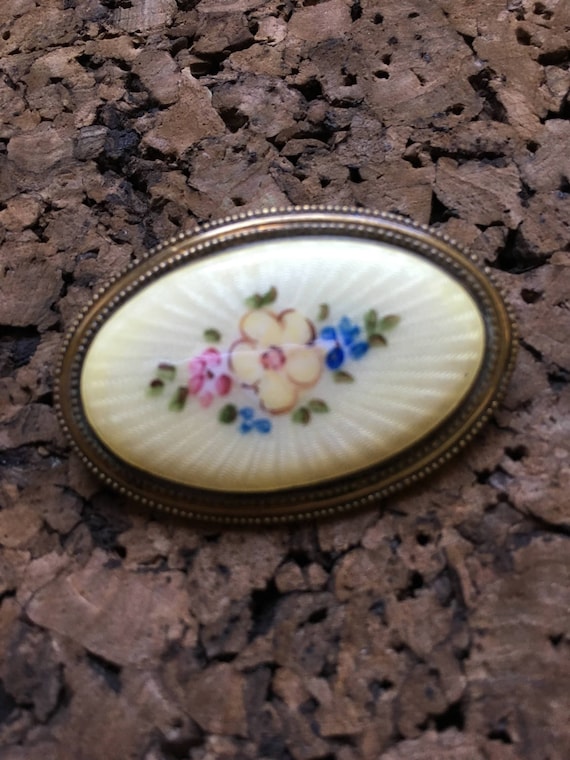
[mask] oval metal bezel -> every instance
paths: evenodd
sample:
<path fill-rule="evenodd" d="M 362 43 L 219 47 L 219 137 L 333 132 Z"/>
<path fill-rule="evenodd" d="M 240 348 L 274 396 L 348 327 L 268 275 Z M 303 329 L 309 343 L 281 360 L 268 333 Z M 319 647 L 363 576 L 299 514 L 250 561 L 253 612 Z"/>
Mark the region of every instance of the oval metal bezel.
<path fill-rule="evenodd" d="M 476 256 L 469 254 L 443 234 L 395 215 L 354 208 L 308 206 L 266 210 L 233 216 L 197 227 L 158 246 L 98 290 L 69 331 L 65 341 L 57 375 L 55 394 L 56 411 L 64 431 L 86 466 L 109 486 L 138 503 L 174 514 L 196 519 L 233 524 L 254 524 L 312 518 L 365 507 L 421 479 L 446 462 L 469 442 L 491 415 L 505 391 L 515 360 L 514 330 L 512 316 L 488 268 L 479 268 Z M 287 236 L 332 234 L 364 238 L 395 245 L 423 256 L 459 281 L 473 298 L 484 322 L 486 343 L 483 361 L 476 379 L 460 405 L 432 432 L 392 458 L 347 476 L 313 485 L 265 493 L 230 493 L 183 486 L 149 474 L 126 463 L 106 448 L 94 433 L 84 413 L 80 391 L 81 370 L 88 347 L 99 329 L 123 303 L 162 275 L 195 259 L 213 255 L 249 241 Z"/>

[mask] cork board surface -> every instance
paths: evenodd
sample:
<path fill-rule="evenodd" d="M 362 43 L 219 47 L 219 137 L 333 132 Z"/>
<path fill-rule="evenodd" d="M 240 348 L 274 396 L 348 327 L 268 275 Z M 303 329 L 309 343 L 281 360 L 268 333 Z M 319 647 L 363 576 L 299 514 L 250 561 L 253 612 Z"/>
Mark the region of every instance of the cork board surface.
<path fill-rule="evenodd" d="M 564 0 L 304 0 L 201 0 L 2 0 L 0 21 L 0 759 L 9 760 L 567 760 L 570 755 L 570 339 L 570 5 Z M 279 529 L 239 530 L 202 528 L 143 513 L 100 486 L 71 452 L 56 423 L 52 401 L 54 363 L 66 329 L 97 287 L 156 242 L 196 223 L 240 210 L 304 203 L 363 205 L 429 222 L 469 247 L 493 268 L 517 316 L 521 348 L 511 388 L 493 421 L 462 455 L 422 485 L 362 514 Z"/>

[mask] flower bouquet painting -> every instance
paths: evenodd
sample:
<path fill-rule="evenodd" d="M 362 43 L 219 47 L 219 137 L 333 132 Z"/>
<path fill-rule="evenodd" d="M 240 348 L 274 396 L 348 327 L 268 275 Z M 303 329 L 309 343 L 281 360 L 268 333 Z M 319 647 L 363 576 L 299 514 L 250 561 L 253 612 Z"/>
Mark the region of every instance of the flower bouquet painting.
<path fill-rule="evenodd" d="M 370 353 L 388 346 L 388 334 L 398 325 L 400 318 L 394 314 L 380 316 L 375 308 L 369 308 L 361 316 L 341 314 L 335 316 L 333 307 L 327 303 L 321 303 L 316 314 L 308 316 L 296 308 L 287 307 L 279 308 L 279 292 L 273 285 L 263 294 L 256 293 L 244 299 L 244 311 L 236 326 L 235 335 L 225 336 L 214 326 L 204 326 L 202 349 L 183 364 L 160 361 L 148 385 L 148 393 L 157 398 L 167 398 L 169 407 L 173 412 L 183 412 L 195 405 L 216 414 L 220 425 L 235 425 L 240 434 L 256 433 L 266 435 L 272 433 L 274 417 L 289 415 L 292 424 L 307 425 L 316 417 L 331 412 L 330 403 L 319 395 L 319 385 L 324 373 L 331 373 L 334 382 L 340 384 L 358 382 L 358 364 L 367 361 Z"/>

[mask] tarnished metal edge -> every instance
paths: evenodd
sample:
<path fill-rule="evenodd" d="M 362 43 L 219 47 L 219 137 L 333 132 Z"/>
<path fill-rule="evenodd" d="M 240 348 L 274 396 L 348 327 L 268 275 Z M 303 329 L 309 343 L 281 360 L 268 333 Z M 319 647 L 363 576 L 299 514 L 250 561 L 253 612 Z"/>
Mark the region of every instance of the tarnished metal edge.
<path fill-rule="evenodd" d="M 421 480 L 446 463 L 470 442 L 496 409 L 505 393 L 516 359 L 516 334 L 512 312 L 491 270 L 480 266 L 476 255 L 469 253 L 445 234 L 402 217 L 377 211 L 339 206 L 301 206 L 269 209 L 238 214 L 204 224 L 161 243 L 98 289 L 67 332 L 57 368 L 54 398 L 58 419 L 68 439 L 86 466 L 112 488 L 137 503 L 170 514 L 204 522 L 238 525 L 274 524 L 329 516 L 369 506 Z M 231 496 L 223 492 L 207 492 L 176 485 L 166 486 L 124 464 L 113 468 L 97 450 L 104 448 L 85 424 L 77 379 L 86 348 L 96 331 L 122 302 L 172 267 L 207 254 L 213 249 L 268 236 L 289 229 L 317 234 L 339 233 L 369 236 L 374 232 L 379 239 L 424 254 L 445 272 L 476 283 L 480 298 L 474 297 L 489 333 L 494 336 L 493 344 L 487 347 L 487 361 L 470 391 L 458 407 L 420 446 L 415 444 L 394 457 L 392 463 L 365 468 L 374 482 L 374 472 L 382 473 L 375 484 L 361 485 L 347 491 L 347 483 L 356 480 L 352 475 L 312 487 L 286 490 L 265 495 L 240 495 L 240 501 L 248 501 L 252 506 L 231 506 L 213 509 L 204 504 L 213 499 L 231 501 Z M 473 389 L 485 374 L 489 375 L 482 388 L 477 387 L 478 401 L 461 419 L 461 407 L 468 403 Z M 202 493 L 201 507 L 187 506 L 186 501 Z M 306 500 L 306 493 L 321 493 L 317 500 Z M 445 434 L 450 421 L 457 417 L 455 429 Z M 489 308 L 485 309 L 480 300 L 489 300 Z"/>

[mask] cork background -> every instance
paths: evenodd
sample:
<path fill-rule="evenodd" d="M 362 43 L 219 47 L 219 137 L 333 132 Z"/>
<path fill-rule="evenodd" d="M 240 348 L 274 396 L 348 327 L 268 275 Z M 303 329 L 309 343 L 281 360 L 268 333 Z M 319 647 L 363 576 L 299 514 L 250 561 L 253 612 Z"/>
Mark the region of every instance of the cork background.
<path fill-rule="evenodd" d="M 0 25 L 0 760 L 567 760 L 570 755 L 570 120 L 570 4 L 565 0 L 268 0 L 1 0 Z M 323 522 L 250 531 L 200 527 L 141 512 L 95 482 L 68 447 L 55 418 L 52 395 L 54 366 L 66 330 L 94 290 L 156 242 L 198 222 L 241 210 L 306 202 L 369 206 L 429 222 L 469 247 L 494 270 L 517 316 L 521 346 L 514 376 L 501 409 L 471 447 L 422 485 L 363 513 Z"/>

